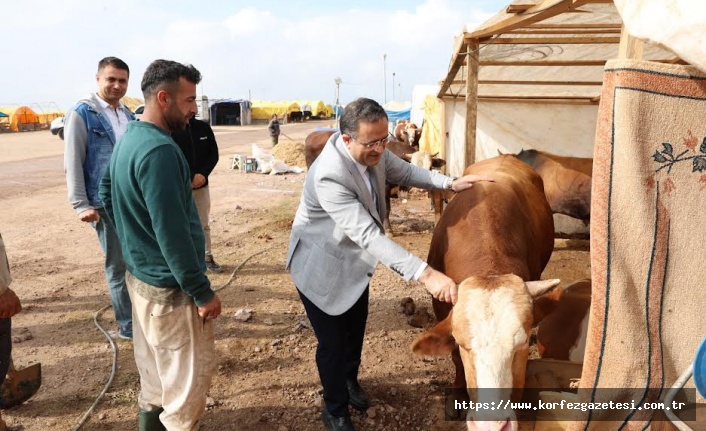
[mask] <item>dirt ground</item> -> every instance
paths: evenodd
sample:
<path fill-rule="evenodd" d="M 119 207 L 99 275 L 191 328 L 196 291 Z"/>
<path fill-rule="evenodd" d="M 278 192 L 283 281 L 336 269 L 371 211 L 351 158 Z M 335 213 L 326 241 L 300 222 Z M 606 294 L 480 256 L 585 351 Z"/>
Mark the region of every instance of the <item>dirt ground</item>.
<path fill-rule="evenodd" d="M 255 141 L 268 150 L 270 146 L 264 126 L 215 128 L 222 158 L 210 178 L 212 202 L 211 225 L 215 259 L 226 269 L 223 274 L 209 275 L 225 307 L 216 324 L 217 371 L 210 391 L 209 410 L 203 417 L 202 430 L 242 430 L 311 431 L 324 429 L 318 416 L 321 406 L 320 386 L 314 360 L 316 342 L 284 264 L 288 236 L 305 174 L 262 175 L 241 173 L 230 169 L 232 154 L 248 152 Z M 73 430 L 109 380 L 113 353 L 105 337 L 93 324 L 94 314 L 109 303 L 98 240 L 91 227 L 80 222 L 68 204 L 62 168 L 63 141 L 45 131 L 0 135 L 0 230 L 7 245 L 15 289 L 24 304 L 24 311 L 13 318 L 14 358 L 19 368 L 40 361 L 43 369 L 43 385 L 30 401 L 2 413 L 13 430 L 31 431 Z M 410 342 L 423 330 L 410 326 L 398 307 L 401 299 L 408 296 L 419 306 L 431 309 L 430 298 L 418 283 L 406 283 L 385 267 L 380 267 L 372 280 L 369 318 L 360 379 L 372 399 L 374 408 L 370 415 L 353 411 L 353 421 L 359 430 L 435 430 L 462 429 L 462 423 L 443 421 L 443 389 L 452 382 L 451 358 L 421 358 L 410 353 Z M 136 404 L 139 382 L 130 341 L 118 340 L 118 371 L 106 394 L 82 426 L 83 430 L 137 430 Z M 434 219 L 425 194 L 413 192 L 406 201 L 398 198 L 392 201 L 392 223 L 397 242 L 422 257 L 426 257 Z M 566 283 L 590 276 L 587 241 L 557 240 L 554 255 L 543 277 L 560 278 Z M 281 141 L 300 140 L 315 127 L 327 124 L 283 124 Z M 97 319 L 107 330 L 116 328 L 110 308 Z M 235 312 L 252 309 L 252 318 L 245 322 L 235 319 Z M 229 284 L 231 273 L 240 268 Z"/>

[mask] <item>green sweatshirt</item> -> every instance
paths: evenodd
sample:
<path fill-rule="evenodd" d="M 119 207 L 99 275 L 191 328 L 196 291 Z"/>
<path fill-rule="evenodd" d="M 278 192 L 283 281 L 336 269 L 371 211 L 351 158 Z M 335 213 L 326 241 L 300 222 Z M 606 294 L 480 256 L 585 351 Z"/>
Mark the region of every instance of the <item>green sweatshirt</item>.
<path fill-rule="evenodd" d="M 192 195 L 189 167 L 181 151 L 166 131 L 149 122 L 129 122 L 126 132 L 114 148 L 109 167 L 101 183 L 99 194 L 105 205 L 105 209 L 115 225 L 128 271 L 141 281 L 157 287 L 172 288 L 179 287 L 194 299 L 197 306 L 204 305 L 213 298 L 214 293 L 205 274 L 205 244 L 204 235 Z"/>

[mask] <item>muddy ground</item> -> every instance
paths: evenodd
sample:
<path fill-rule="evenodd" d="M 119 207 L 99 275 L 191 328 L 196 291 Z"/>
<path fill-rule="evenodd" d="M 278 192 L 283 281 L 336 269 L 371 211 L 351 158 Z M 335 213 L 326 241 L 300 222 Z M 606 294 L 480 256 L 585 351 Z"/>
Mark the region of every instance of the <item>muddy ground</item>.
<path fill-rule="evenodd" d="M 212 200 L 211 224 L 215 258 L 226 270 L 210 278 L 219 291 L 225 309 L 216 322 L 217 372 L 210 391 L 209 410 L 204 416 L 202 430 L 243 430 L 311 431 L 323 429 L 318 415 L 321 407 L 320 387 L 314 361 L 316 342 L 284 264 L 288 236 L 305 174 L 262 175 L 241 173 L 230 169 L 232 153 L 249 153 L 253 142 L 270 149 L 265 126 L 260 126 L 216 128 L 222 158 L 210 179 Z M 20 367 L 41 361 L 44 375 L 41 390 L 27 403 L 2 413 L 14 430 L 36 431 L 73 430 L 101 392 L 111 373 L 112 348 L 92 322 L 97 311 L 110 304 L 101 264 L 102 255 L 93 229 L 79 221 L 67 202 L 62 169 L 63 142 L 46 131 L 0 135 L 0 229 L 8 249 L 15 289 L 24 304 L 24 311 L 13 319 L 14 359 Z M 353 412 L 353 420 L 359 430 L 435 430 L 462 429 L 462 424 L 443 421 L 443 388 L 452 382 L 452 366 L 449 357 L 421 358 L 410 353 L 410 343 L 423 329 L 412 327 L 399 309 L 400 299 L 412 296 L 417 306 L 431 308 L 430 297 L 418 283 L 406 283 L 382 266 L 372 279 L 369 317 L 360 379 L 373 401 L 371 415 Z M 82 430 L 137 430 L 136 404 L 139 382 L 130 341 L 118 340 L 118 370 L 110 388 L 83 425 Z M 407 200 L 397 199 L 392 202 L 392 223 L 396 242 L 425 258 L 434 222 L 425 193 L 412 193 Z M 590 276 L 587 241 L 557 240 L 555 252 L 543 277 L 571 281 Z M 314 127 L 328 124 L 285 124 L 281 130 L 291 139 L 299 142 Z M 98 315 L 98 322 L 107 329 L 116 328 L 111 310 Z M 252 310 L 252 317 L 246 323 L 235 318 L 237 310 Z"/>

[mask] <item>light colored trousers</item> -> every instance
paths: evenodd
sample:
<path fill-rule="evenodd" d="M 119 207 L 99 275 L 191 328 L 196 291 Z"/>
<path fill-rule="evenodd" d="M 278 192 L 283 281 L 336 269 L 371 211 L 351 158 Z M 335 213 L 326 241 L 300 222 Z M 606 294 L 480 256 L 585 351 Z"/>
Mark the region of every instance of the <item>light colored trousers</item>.
<path fill-rule="evenodd" d="M 132 302 L 133 318 L 133 343 L 135 359 L 140 376 L 141 390 L 138 399 L 139 409 L 150 411 L 161 407 L 165 410 L 160 415 L 160 420 L 168 431 L 198 431 L 199 421 L 205 410 L 207 395 L 215 368 L 215 352 L 213 322 L 199 317 L 194 301 L 181 305 L 163 305 L 152 301 L 142 296 L 139 292 L 155 288 L 139 280 L 128 272 L 125 277 Z"/>
<path fill-rule="evenodd" d="M 206 256 L 212 255 L 211 248 L 211 239 L 209 222 L 211 201 L 209 187 L 206 186 L 201 188 L 193 190 L 193 195 L 197 209 L 198 215 L 201 223 L 205 238 L 205 252 Z"/>

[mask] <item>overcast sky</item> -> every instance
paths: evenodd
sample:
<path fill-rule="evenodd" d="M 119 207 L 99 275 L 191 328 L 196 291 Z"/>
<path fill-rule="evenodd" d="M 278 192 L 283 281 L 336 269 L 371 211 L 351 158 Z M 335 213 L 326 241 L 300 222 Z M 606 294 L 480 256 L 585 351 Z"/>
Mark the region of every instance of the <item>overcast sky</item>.
<path fill-rule="evenodd" d="M 503 8 L 510 0 L 298 0 L 120 0 L 116 1 L 94 0 L 23 0 L 3 3 L 0 12 L 4 38 L 0 59 L 0 106 L 40 104 L 43 108 L 53 102 L 63 111 L 77 100 L 95 90 L 95 73 L 98 60 L 111 55 L 121 58 L 131 67 L 131 78 L 127 95 L 141 98 L 140 81 L 147 65 L 153 60 L 161 58 L 194 64 L 204 77 L 198 92 L 212 98 L 248 98 L 266 100 L 322 99 L 329 104 L 335 100 L 335 77 L 341 77 L 340 97 L 342 104 L 362 95 L 383 102 L 385 85 L 387 89 L 386 100 L 409 100 L 414 84 L 435 84 L 444 77 L 452 54 L 453 36 L 468 26 L 473 29 Z"/>

